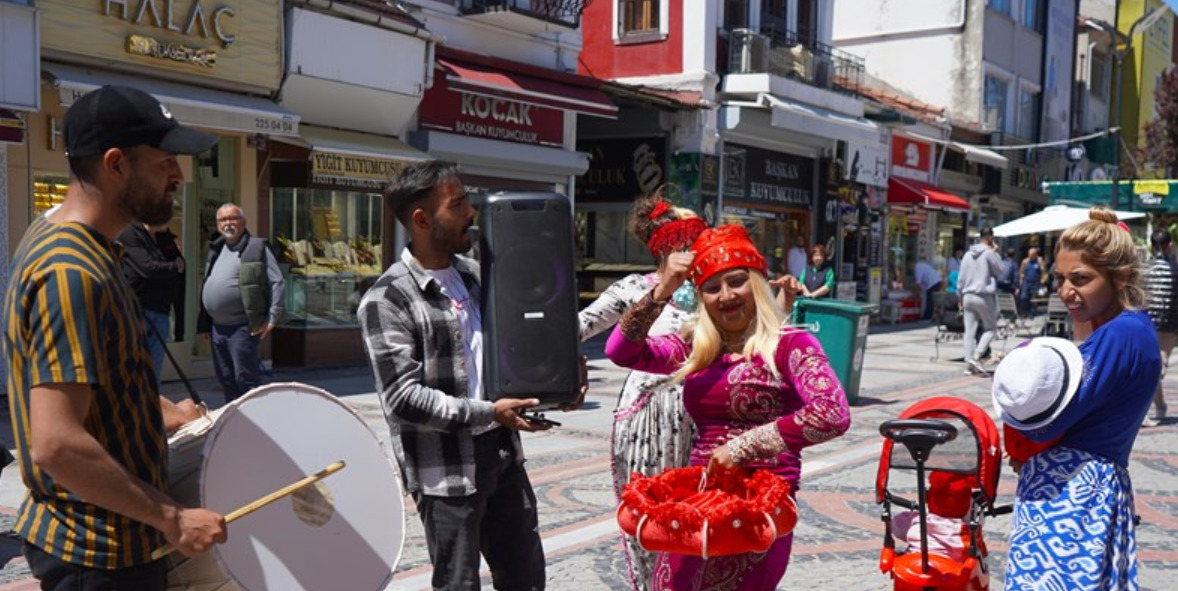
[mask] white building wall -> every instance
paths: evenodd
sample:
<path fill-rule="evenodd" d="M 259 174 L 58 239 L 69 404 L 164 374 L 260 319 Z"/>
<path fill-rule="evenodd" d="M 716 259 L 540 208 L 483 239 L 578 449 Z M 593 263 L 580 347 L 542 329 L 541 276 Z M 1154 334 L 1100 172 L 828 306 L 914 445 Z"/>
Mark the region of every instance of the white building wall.
<path fill-rule="evenodd" d="M 945 107 L 951 117 L 972 121 L 979 120 L 982 75 L 981 52 L 981 22 L 985 9 L 984 0 L 912 0 L 882 3 L 877 0 L 839 0 L 833 3 L 832 45 L 864 58 L 867 73 L 926 103 Z"/>
<path fill-rule="evenodd" d="M 418 0 L 420 9 L 411 13 L 432 33 L 444 36 L 444 44 L 450 47 L 484 54 L 565 72 L 576 72 L 578 59 L 582 48 L 582 35 L 580 29 L 572 30 L 535 19 L 530 24 L 534 30 L 527 32 L 483 23 L 476 17 L 462 15 L 459 8 L 450 2 Z"/>

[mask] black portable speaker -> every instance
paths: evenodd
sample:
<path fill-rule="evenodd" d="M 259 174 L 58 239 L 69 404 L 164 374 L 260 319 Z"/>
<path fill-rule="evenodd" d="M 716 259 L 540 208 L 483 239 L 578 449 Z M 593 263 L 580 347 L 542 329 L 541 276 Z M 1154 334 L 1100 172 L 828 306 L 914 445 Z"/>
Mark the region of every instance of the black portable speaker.
<path fill-rule="evenodd" d="M 541 410 L 577 401 L 580 384 L 576 280 L 573 267 L 574 251 L 571 205 L 565 196 L 553 193 L 515 193 L 499 192 L 486 197 L 480 216 L 480 250 L 483 297 L 482 317 L 484 340 L 484 384 L 489 398 L 539 398 Z"/>

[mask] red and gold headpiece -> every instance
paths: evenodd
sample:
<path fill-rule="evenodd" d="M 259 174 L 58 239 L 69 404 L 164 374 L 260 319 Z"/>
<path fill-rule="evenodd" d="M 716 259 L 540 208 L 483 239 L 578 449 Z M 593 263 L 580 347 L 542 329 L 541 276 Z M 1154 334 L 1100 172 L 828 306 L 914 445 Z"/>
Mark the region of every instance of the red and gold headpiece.
<path fill-rule="evenodd" d="M 687 250 L 698 237 L 707 227 L 706 222 L 697 216 L 669 221 L 658 227 L 652 232 L 647 244 L 653 257 L 658 260 L 672 252 Z M 648 216 L 653 222 L 666 213 L 671 212 L 671 207 L 664 201 L 659 201 Z"/>
<path fill-rule="evenodd" d="M 742 226 L 732 224 L 705 230 L 694 243 L 691 248 L 695 255 L 689 278 L 696 286 L 700 286 L 715 274 L 737 268 L 750 268 L 768 276 L 768 268 L 765 260 L 753 244 L 747 232 Z"/>

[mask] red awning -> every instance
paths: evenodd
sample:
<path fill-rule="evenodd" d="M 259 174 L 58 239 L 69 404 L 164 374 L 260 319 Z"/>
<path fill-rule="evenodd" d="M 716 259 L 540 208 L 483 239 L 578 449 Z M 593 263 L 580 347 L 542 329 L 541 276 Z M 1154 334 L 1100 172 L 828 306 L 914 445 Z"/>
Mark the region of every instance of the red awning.
<path fill-rule="evenodd" d="M 943 190 L 936 186 L 928 183 L 909 179 L 892 177 L 889 179 L 887 201 L 892 204 L 916 204 L 932 208 L 968 211 L 971 205 L 963 198 Z"/>
<path fill-rule="evenodd" d="M 526 103 L 592 115 L 613 118 L 617 116 L 617 108 L 607 96 L 597 88 L 597 80 L 587 79 L 583 84 L 573 84 L 480 63 L 447 57 L 438 56 L 435 60 L 444 73 L 451 88 L 460 89 L 479 94 L 504 97 Z M 588 77 L 553 72 L 554 75 L 579 79 Z"/>

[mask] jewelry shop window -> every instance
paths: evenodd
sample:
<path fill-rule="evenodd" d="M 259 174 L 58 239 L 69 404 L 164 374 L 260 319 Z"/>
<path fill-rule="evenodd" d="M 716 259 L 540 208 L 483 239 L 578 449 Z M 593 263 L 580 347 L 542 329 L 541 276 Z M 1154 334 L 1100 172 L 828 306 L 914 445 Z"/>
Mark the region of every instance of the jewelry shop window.
<path fill-rule="evenodd" d="M 381 258 L 382 196 L 374 193 L 308 188 L 274 188 L 272 192 L 271 213 L 272 240 L 286 281 L 286 318 L 283 325 L 294 327 L 325 327 L 357 324 L 356 313 L 360 299 L 383 271 Z"/>

